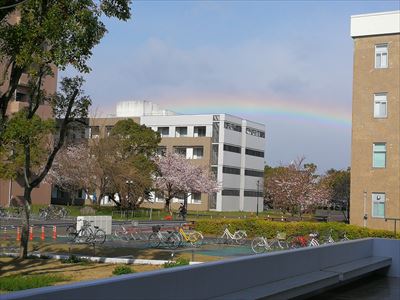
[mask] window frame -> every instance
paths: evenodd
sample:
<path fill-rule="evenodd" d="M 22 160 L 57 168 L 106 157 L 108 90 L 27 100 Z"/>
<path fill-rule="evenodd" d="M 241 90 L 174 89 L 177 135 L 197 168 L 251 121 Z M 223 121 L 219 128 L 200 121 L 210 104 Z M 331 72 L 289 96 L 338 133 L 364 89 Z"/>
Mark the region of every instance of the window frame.
<path fill-rule="evenodd" d="M 388 58 L 389 55 L 388 43 L 381 43 L 375 45 L 375 60 L 374 65 L 375 69 L 384 69 L 388 68 L 389 65 Z M 386 66 L 382 66 L 382 54 L 386 54 Z M 380 56 L 380 66 L 377 65 L 377 61 L 378 53 Z M 385 47 L 386 51 L 380 51 L 377 49 L 383 49 L 381 48 Z"/>
<path fill-rule="evenodd" d="M 379 119 L 384 119 L 388 117 L 388 106 L 387 93 L 374 93 L 373 109 L 374 113 L 374 118 Z M 385 103 L 386 107 L 385 116 L 377 115 L 376 108 L 376 104 L 379 103 Z M 386 98 L 384 100 L 380 99 L 377 98 L 382 97 Z"/>
<path fill-rule="evenodd" d="M 194 146 L 192 152 L 193 150 L 192 159 L 203 159 L 204 157 L 204 147 L 202 146 Z M 196 151 L 198 150 L 201 149 L 202 154 L 203 155 L 199 156 L 196 154 L 195 156 L 195 149 Z"/>
<path fill-rule="evenodd" d="M 378 218 L 383 219 L 385 218 L 386 210 L 386 193 L 380 192 L 372 192 L 371 195 L 371 216 L 374 218 Z M 375 214 L 374 205 L 375 203 L 382 204 L 383 204 L 383 216 L 381 215 Z M 378 198 L 376 197 L 382 196 L 383 194 L 383 200 L 375 199 L 375 197 Z"/>
<path fill-rule="evenodd" d="M 385 169 L 387 165 L 387 146 L 386 142 L 374 142 L 373 144 L 372 155 L 373 153 L 372 162 L 372 167 L 375 169 Z M 384 162 L 384 166 L 376 166 L 375 161 L 375 154 L 379 154 L 377 153 L 384 153 L 385 155 Z M 382 151 L 375 150 L 375 147 L 379 145 L 383 145 L 385 146 L 385 150 L 384 151 L 380 150 Z"/>

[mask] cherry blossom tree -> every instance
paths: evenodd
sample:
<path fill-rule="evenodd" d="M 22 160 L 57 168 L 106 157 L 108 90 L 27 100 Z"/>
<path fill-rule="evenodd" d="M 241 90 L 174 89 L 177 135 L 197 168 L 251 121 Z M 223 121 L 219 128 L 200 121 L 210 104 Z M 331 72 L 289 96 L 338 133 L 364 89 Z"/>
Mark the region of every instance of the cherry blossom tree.
<path fill-rule="evenodd" d="M 154 184 L 154 188 L 163 194 L 165 201 L 165 209 L 171 212 L 170 204 L 172 199 L 184 194 L 184 204 L 187 209 L 187 197 L 192 193 L 209 193 L 216 192 L 220 189 L 219 185 L 208 170 L 203 167 L 194 165 L 184 157 L 178 154 L 172 153 L 168 153 L 164 156 L 157 157 L 155 160 L 158 170 L 158 175 L 155 179 Z"/>
<path fill-rule="evenodd" d="M 280 167 L 279 171 L 266 178 L 266 190 L 274 208 L 289 212 L 293 215 L 297 214 L 301 215 L 306 212 L 310 212 L 319 207 L 327 206 L 331 198 L 331 192 L 328 187 L 320 182 L 320 177 L 315 174 L 316 166 L 312 164 L 307 164 L 303 165 L 304 157 L 296 160 L 289 165 L 284 167 Z"/>

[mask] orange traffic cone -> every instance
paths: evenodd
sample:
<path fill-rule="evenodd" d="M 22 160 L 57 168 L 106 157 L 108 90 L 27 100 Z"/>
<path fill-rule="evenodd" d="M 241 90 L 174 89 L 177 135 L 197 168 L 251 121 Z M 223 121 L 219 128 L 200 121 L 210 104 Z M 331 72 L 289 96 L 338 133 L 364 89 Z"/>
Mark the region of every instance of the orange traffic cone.
<path fill-rule="evenodd" d="M 16 241 L 20 241 L 21 240 L 21 236 L 20 227 L 17 227 L 17 234 Z"/>
<path fill-rule="evenodd" d="M 30 226 L 29 233 L 29 240 L 32 241 L 33 239 L 33 226 Z"/>
<path fill-rule="evenodd" d="M 41 240 L 45 240 L 45 228 L 43 225 L 41 228 Z"/>

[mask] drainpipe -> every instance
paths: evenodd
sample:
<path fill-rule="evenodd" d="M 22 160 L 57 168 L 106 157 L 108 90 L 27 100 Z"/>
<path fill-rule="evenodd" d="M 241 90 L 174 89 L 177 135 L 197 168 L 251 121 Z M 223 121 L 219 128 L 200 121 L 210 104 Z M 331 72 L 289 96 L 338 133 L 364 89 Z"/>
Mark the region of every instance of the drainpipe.
<path fill-rule="evenodd" d="M 364 211 L 363 222 L 363 226 L 366 227 L 367 225 L 368 214 L 367 213 L 367 191 L 365 191 L 363 192 L 364 196 Z"/>

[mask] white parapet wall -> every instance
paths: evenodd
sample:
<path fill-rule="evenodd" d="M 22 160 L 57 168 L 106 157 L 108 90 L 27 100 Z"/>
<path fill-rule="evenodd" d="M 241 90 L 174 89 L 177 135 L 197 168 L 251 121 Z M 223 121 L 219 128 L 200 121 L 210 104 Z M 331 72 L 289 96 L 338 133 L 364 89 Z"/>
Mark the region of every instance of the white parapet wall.
<path fill-rule="evenodd" d="M 97 225 L 100 229 L 104 230 L 107 235 L 110 235 L 112 231 L 112 217 L 110 216 L 78 216 L 77 219 L 77 230 L 79 231 L 80 229 L 83 225 L 83 221 L 85 220 L 90 222 L 92 226 L 92 228 Z"/>
<path fill-rule="evenodd" d="M 388 34 L 400 33 L 400 11 L 392 11 L 388 12 L 374 13 L 369 14 L 355 15 L 351 16 L 351 36 L 353 37 L 366 36 Z"/>

